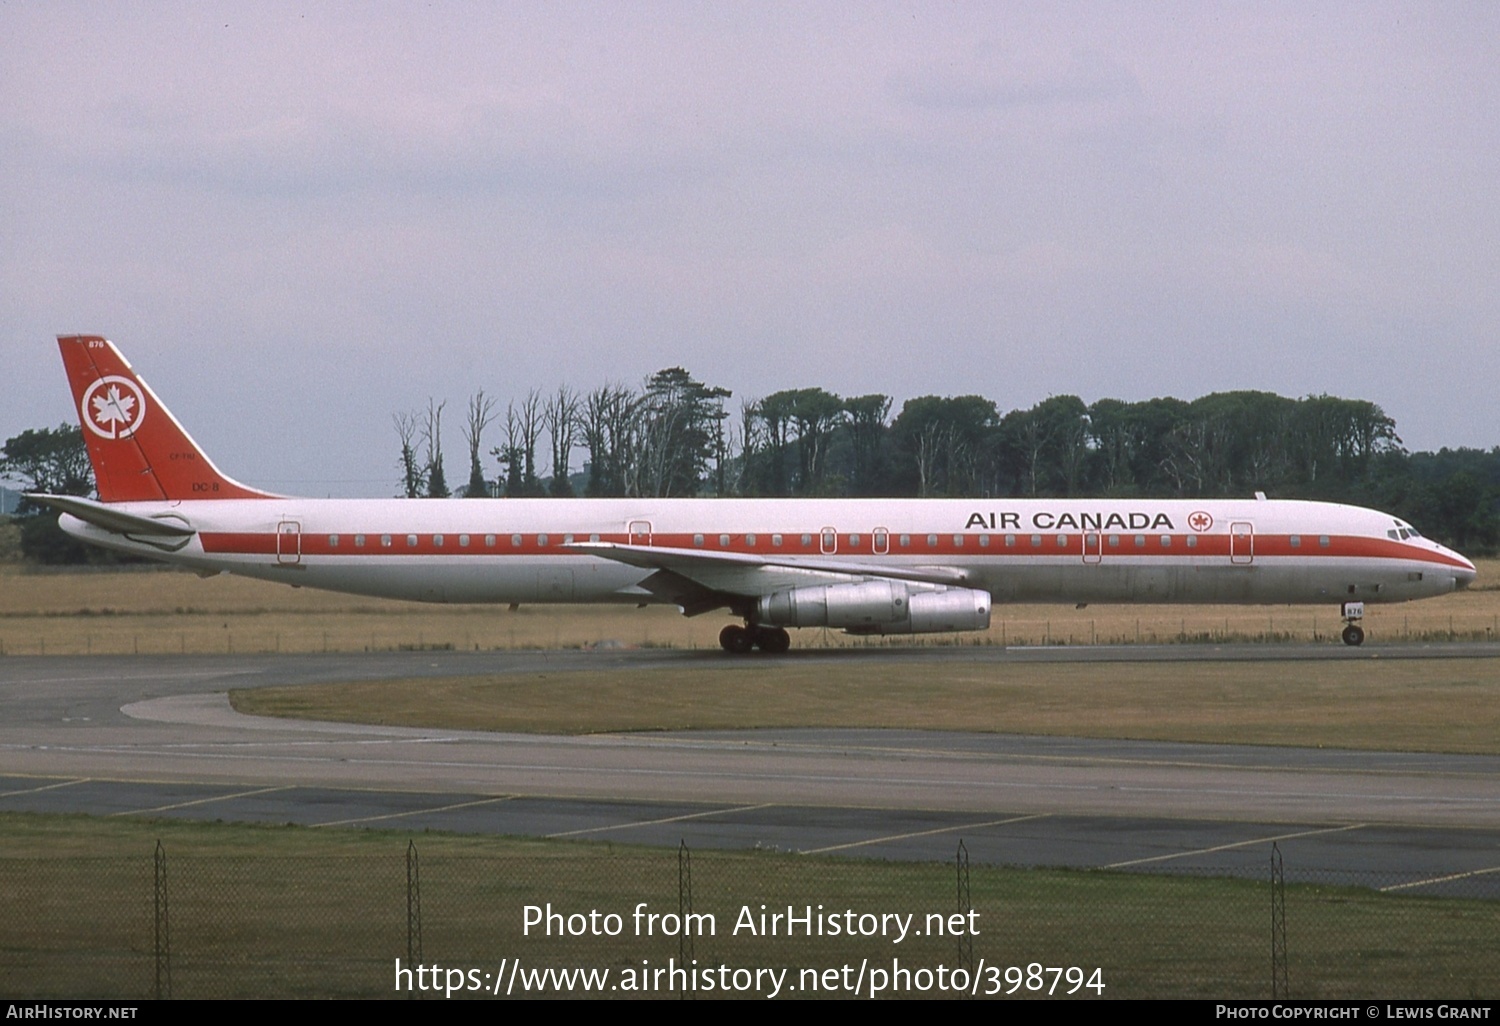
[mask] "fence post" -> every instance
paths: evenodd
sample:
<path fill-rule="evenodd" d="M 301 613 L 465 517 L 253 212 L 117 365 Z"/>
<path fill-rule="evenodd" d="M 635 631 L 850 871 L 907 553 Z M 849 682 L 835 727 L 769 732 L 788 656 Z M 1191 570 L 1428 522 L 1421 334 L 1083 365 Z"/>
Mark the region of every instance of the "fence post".
<path fill-rule="evenodd" d="M 686 927 L 693 910 L 691 859 L 690 851 L 684 839 L 680 839 L 678 854 L 679 920 L 683 927 L 679 933 L 679 964 L 685 967 L 691 966 L 695 957 L 695 942 L 691 930 Z M 692 995 L 692 991 L 685 988 L 679 997 L 685 999 Z"/>
<path fill-rule="evenodd" d="M 154 856 L 154 938 L 155 978 L 154 997 L 158 1000 L 171 998 L 171 969 L 166 864 L 166 858 L 162 842 L 158 840 Z"/>
<path fill-rule="evenodd" d="M 408 963 L 415 970 L 422 965 L 422 936 L 420 882 L 418 853 L 413 841 L 409 840 L 406 860 L 407 882 L 407 951 Z M 414 999 L 418 994 L 418 990 L 414 988 L 409 992 Z"/>
<path fill-rule="evenodd" d="M 956 894 L 957 904 L 956 911 L 966 918 L 972 909 L 969 856 L 964 842 L 960 838 L 956 854 Z M 975 969 L 972 934 L 965 930 L 958 933 L 958 962 L 972 977 Z"/>
<path fill-rule="evenodd" d="M 1272 999 L 1289 999 L 1283 864 L 1279 846 L 1273 841 L 1271 856 L 1271 947 Z"/>

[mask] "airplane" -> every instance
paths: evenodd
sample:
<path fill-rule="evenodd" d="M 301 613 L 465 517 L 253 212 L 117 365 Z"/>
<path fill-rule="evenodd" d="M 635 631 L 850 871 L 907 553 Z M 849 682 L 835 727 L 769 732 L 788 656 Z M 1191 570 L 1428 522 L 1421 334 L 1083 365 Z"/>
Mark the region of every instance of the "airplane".
<path fill-rule="evenodd" d="M 722 628 L 720 644 L 728 653 L 787 652 L 791 628 L 828 627 L 854 635 L 986 631 L 996 602 L 1312 604 L 1340 602 L 1345 644 L 1362 644 L 1364 604 L 1416 600 L 1466 588 L 1477 574 L 1469 559 L 1422 536 L 1406 521 L 1374 510 L 1313 501 L 1254 499 L 839 499 L 609 498 L 453 500 L 295 498 L 247 487 L 221 473 L 110 341 L 98 335 L 64 335 L 58 341 L 96 479 L 98 499 L 40 494 L 30 498 L 59 511 L 62 529 L 85 542 L 190 568 L 207 576 L 226 572 L 294 585 L 389 598 L 456 603 L 671 603 L 689 617 L 724 608 L 741 621 Z"/>

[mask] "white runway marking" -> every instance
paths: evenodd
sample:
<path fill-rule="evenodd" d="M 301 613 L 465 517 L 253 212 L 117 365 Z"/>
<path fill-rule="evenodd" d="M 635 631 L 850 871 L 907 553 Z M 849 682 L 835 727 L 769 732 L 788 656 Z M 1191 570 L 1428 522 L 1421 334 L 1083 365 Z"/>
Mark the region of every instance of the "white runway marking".
<path fill-rule="evenodd" d="M 1431 878 L 1423 880 L 1377 888 L 1382 892 L 1393 892 L 1401 890 L 1471 878 L 1500 872 L 1500 866 L 1476 870 Z"/>
<path fill-rule="evenodd" d="M 751 811 L 773 807 L 775 803 L 761 804 L 711 810 L 658 819 L 623 823 L 549 834 L 544 836 L 553 839 L 644 826 L 656 825 L 690 820 L 738 812 Z"/>
<path fill-rule="evenodd" d="M 1352 824 L 1344 826 L 1250 839 L 1244 841 L 1204 848 L 1194 849 L 1176 853 L 1118 862 L 1104 866 L 1106 870 L 1213 853 L 1238 848 L 1303 837 L 1350 831 L 1364 828 L 1368 824 Z"/>
<path fill-rule="evenodd" d="M 389 820 L 412 816 L 444 812 L 453 810 L 500 803 L 513 800 L 516 796 L 512 795 L 504 795 L 471 801 L 451 804 L 442 806 L 404 811 L 392 813 L 309 824 L 312 827 L 330 827 Z"/>
<path fill-rule="evenodd" d="M 1051 814 L 1034 814 L 984 822 L 965 824 L 873 838 L 861 841 L 805 850 L 801 854 L 818 854 L 900 840 L 965 830 L 977 829 L 1045 818 Z"/>
<path fill-rule="evenodd" d="M 0 798 L 37 793 L 89 782 L 92 778 L 79 778 L 31 788 L 22 789 L 5 792 L 0 792 Z"/>
<path fill-rule="evenodd" d="M 292 786 L 276 786 L 235 793 L 215 796 L 143 809 L 125 810 L 109 814 L 110 817 L 133 815 L 140 815 L 186 808 L 239 798 L 282 791 L 292 790 Z"/>

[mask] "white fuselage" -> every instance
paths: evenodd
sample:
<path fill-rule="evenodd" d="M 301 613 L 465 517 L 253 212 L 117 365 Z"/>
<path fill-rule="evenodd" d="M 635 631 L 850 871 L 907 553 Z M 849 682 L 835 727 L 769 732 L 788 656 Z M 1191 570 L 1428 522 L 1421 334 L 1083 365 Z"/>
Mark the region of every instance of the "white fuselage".
<path fill-rule="evenodd" d="M 578 499 L 332 500 L 268 498 L 116 504 L 124 512 L 188 525 L 197 533 L 182 539 L 145 538 L 106 531 L 65 514 L 64 529 L 87 541 L 206 571 L 223 571 L 302 586 L 401 599 L 477 603 L 661 601 L 660 594 L 641 585 L 655 571 L 574 548 L 591 543 L 743 556 L 783 568 L 831 568 L 857 579 L 900 570 L 946 568 L 963 587 L 987 591 L 996 602 L 1330 603 L 1402 601 L 1444 594 L 1473 580 L 1473 564 L 1386 514 L 1350 506 L 1289 500 L 749 499 Z"/>

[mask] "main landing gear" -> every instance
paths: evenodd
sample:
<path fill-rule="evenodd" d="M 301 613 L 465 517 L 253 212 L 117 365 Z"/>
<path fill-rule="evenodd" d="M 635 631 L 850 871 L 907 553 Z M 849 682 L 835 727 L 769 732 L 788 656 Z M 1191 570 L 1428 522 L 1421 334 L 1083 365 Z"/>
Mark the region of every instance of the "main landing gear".
<path fill-rule="evenodd" d="M 721 647 L 727 652 L 734 654 L 745 654 L 756 648 L 767 654 L 783 654 L 790 648 L 790 636 L 786 630 L 779 627 L 759 625 L 740 626 L 732 624 L 725 627 L 720 633 L 719 640 Z"/>
<path fill-rule="evenodd" d="M 1364 630 L 1358 625 L 1363 616 L 1364 602 L 1343 602 L 1341 609 L 1341 614 L 1345 624 L 1341 637 L 1344 643 L 1349 646 L 1360 646 L 1365 638 Z"/>

